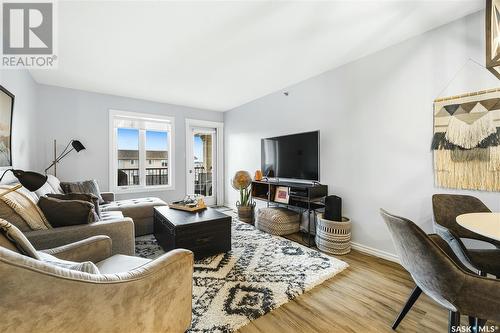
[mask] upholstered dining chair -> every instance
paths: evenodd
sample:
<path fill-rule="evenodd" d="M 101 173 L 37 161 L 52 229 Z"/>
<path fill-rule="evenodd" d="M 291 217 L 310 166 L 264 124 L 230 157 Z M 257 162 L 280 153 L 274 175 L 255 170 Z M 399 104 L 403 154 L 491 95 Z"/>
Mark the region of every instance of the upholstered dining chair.
<path fill-rule="evenodd" d="M 111 239 L 106 236 L 95 236 L 78 242 L 47 250 L 37 251 L 17 228 L 4 220 L 0 219 L 0 311 L 2 315 L 0 322 L 0 332 L 81 333 L 91 332 L 98 333 L 118 332 L 183 333 L 191 325 L 193 257 L 192 251 L 181 249 L 173 250 L 154 260 L 122 255 L 112 255 Z"/>
<path fill-rule="evenodd" d="M 427 295 L 449 311 L 449 332 L 454 332 L 460 323 L 460 314 L 468 315 L 469 317 L 484 318 L 489 320 L 500 321 L 500 280 L 483 277 L 473 274 L 460 262 L 446 242 L 434 236 L 429 238 L 419 227 L 410 220 L 393 215 L 381 209 L 381 214 L 391 233 L 397 253 L 403 266 L 411 275 L 417 286 Z"/>
<path fill-rule="evenodd" d="M 482 201 L 475 197 L 466 195 L 444 194 L 434 194 L 432 200 L 436 233 L 446 240 L 452 249 L 458 254 L 465 254 L 460 259 L 464 262 L 470 262 L 483 276 L 487 273 L 500 277 L 500 242 L 496 240 L 480 235 L 460 226 L 456 221 L 456 217 L 461 214 L 483 212 L 492 212 Z M 479 249 L 468 249 L 460 239 L 468 239 L 473 239 L 488 242 L 497 248 Z"/>

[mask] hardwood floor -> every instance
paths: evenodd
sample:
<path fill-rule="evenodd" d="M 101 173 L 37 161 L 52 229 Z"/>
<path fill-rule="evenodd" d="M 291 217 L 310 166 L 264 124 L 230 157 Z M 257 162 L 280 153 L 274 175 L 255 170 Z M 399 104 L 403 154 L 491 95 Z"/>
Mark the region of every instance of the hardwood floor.
<path fill-rule="evenodd" d="M 239 330 L 240 333 L 307 332 L 394 332 L 391 328 L 392 323 L 410 294 L 414 285 L 409 275 L 400 265 L 352 250 L 350 254 L 337 257 L 348 263 L 350 267 L 331 279 L 271 312 L 251 322 Z M 423 293 L 398 327 L 397 332 L 447 332 L 448 312 Z M 467 318 L 462 316 L 462 325 L 467 325 Z"/>

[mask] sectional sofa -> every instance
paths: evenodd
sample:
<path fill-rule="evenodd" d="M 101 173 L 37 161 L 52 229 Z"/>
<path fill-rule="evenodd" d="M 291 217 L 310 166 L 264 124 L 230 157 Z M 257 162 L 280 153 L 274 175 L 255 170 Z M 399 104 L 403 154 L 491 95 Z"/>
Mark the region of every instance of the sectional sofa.
<path fill-rule="evenodd" d="M 112 244 L 112 254 L 135 255 L 135 236 L 139 236 L 153 233 L 153 207 L 158 206 L 165 206 L 165 202 L 158 198 L 152 197 L 124 200 L 116 200 L 113 192 L 102 192 L 101 195 L 106 203 L 100 206 L 101 220 L 97 222 L 42 230 L 31 230 L 24 220 L 9 206 L 0 200 L 0 216 L 20 229 L 37 249 L 46 249 L 60 246 L 94 236 L 105 235 L 111 238 Z M 41 196 L 51 193 L 63 193 L 59 179 L 53 176 L 49 175 L 47 183 L 34 193 L 22 188 L 18 191 L 27 196 L 36 204 Z"/>

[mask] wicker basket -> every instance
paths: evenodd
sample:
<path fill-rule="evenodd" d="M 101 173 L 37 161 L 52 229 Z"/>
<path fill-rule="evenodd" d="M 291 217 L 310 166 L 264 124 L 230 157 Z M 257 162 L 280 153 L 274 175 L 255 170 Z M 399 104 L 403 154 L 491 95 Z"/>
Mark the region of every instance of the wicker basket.
<path fill-rule="evenodd" d="M 287 235 L 295 233 L 300 230 L 300 215 L 296 212 L 283 208 L 271 207 L 266 208 L 260 208 L 258 211 L 256 225 L 257 229 L 275 235 Z"/>
<path fill-rule="evenodd" d="M 316 237 L 315 239 L 318 249 L 329 254 L 342 255 L 349 253 L 351 249 L 351 222 L 349 218 L 344 217 L 342 222 L 327 220 L 323 218 L 323 214 L 319 214 L 316 229 Z"/>

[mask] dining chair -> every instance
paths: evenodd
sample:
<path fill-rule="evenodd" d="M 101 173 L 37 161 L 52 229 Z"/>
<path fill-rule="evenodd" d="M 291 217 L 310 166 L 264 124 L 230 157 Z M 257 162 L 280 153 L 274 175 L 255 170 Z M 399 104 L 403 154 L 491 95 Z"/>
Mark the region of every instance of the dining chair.
<path fill-rule="evenodd" d="M 437 234 L 431 234 L 427 236 L 435 243 L 455 262 L 464 270 L 474 274 L 479 274 L 478 270 L 468 261 L 467 255 L 460 249 L 457 251 L 450 246 L 447 241 L 446 241 Z M 396 330 L 399 325 L 409 311 L 422 293 L 422 289 L 416 284 L 402 309 L 396 318 L 391 326 L 393 330 Z M 469 318 L 470 323 L 470 327 L 483 322 L 481 319 L 477 319 L 473 317 Z"/>
<path fill-rule="evenodd" d="M 482 212 L 492 212 L 482 201 L 475 197 L 466 195 L 442 194 L 434 194 L 432 200 L 436 233 L 446 240 L 452 249 L 458 254 L 463 254 L 463 256 L 459 255 L 461 261 L 467 265 L 467 262 L 471 263 L 479 272 L 482 276 L 488 273 L 500 278 L 500 242 L 473 232 L 459 225 L 456 221 L 456 217 L 462 214 Z M 462 241 L 462 239 L 473 239 L 488 242 L 497 248 L 483 249 L 471 249 L 466 247 Z"/>
<path fill-rule="evenodd" d="M 475 318 L 484 318 L 489 320 L 500 321 L 500 280 L 479 276 L 474 274 L 462 264 L 446 241 L 436 235 L 428 236 L 414 223 L 407 219 L 393 215 L 382 209 L 381 214 L 391 233 L 396 250 L 402 265 L 410 274 L 420 290 L 449 311 L 449 332 L 456 332 L 460 322 L 460 313 Z"/>

